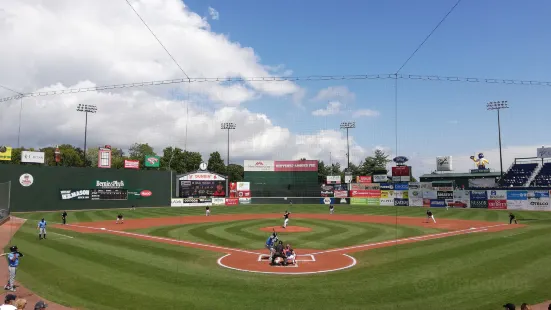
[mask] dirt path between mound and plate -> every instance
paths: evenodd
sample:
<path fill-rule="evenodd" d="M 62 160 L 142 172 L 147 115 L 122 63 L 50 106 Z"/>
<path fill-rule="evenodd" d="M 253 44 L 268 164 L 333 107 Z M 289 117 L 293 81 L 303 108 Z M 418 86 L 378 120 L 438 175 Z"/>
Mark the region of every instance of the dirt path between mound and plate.
<path fill-rule="evenodd" d="M 28 303 L 27 308 L 29 309 L 33 309 L 36 303 L 41 300 L 45 301 L 48 305 L 48 309 L 53 310 L 68 310 L 73 309 L 45 300 L 47 299 L 42 298 L 19 284 L 16 277 L 17 292 L 13 292 L 3 291 L 1 303 L 3 302 L 6 294 L 13 294 L 20 298 L 26 299 Z M 0 245 L 2 249 L 9 245 L 10 241 L 20 227 L 24 224 L 26 220 L 14 217 L 10 217 L 10 219 L 0 226 Z M 8 277 L 8 266 L 6 258 L 2 258 L 0 261 L 0 275 L 1 281 L 7 281 Z M 25 257 L 22 257 L 20 263 L 25 265 Z M 20 248 L 19 250 L 25 255 L 25 250 Z"/>

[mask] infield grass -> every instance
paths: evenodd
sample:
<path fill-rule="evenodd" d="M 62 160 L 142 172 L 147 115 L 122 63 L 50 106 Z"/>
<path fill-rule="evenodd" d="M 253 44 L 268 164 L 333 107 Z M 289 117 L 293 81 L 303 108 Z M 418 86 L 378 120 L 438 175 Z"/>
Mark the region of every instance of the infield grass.
<path fill-rule="evenodd" d="M 107 234 L 85 234 L 50 228 L 49 240 L 38 241 L 36 227 L 37 220 L 43 217 L 51 224 L 60 220 L 60 213 L 23 213 L 15 215 L 29 220 L 12 239 L 25 254 L 16 278 L 39 295 L 62 304 L 82 309 L 249 309 L 280 308 L 283 297 L 298 309 L 498 309 L 506 302 L 535 303 L 550 299 L 551 267 L 551 248 L 548 243 L 551 232 L 551 212 L 515 212 L 521 223 L 528 227 L 499 232 L 469 234 L 354 253 L 359 265 L 345 271 L 309 276 L 289 276 L 252 274 L 224 269 L 217 265 L 218 253 Z M 268 234 L 253 227 L 274 226 L 261 221 L 239 221 L 222 230 L 200 224 L 157 228 L 148 233 L 203 239 L 206 244 L 211 235 L 221 234 L 238 247 L 259 247 L 247 233 L 263 237 L 258 242 L 261 246 Z M 278 213 L 288 209 L 295 213 L 327 213 L 327 207 L 318 205 L 292 206 L 265 205 L 261 206 L 212 207 L 213 214 Z M 472 209 L 432 209 L 437 219 L 444 218 L 508 222 L 507 211 Z M 370 214 L 425 217 L 425 209 L 408 207 L 337 206 L 337 214 Z M 157 208 L 123 211 L 125 218 L 145 218 L 204 214 L 204 208 Z M 69 223 L 107 220 L 114 220 L 119 210 L 69 212 Z M 337 229 L 344 226 L 350 231 L 364 230 L 367 235 L 381 228 L 368 223 L 350 223 L 336 222 L 334 227 L 319 229 Z M 302 226 L 327 224 L 323 221 L 294 219 L 292 225 Z M 342 246 L 342 240 L 327 235 L 327 245 Z M 311 246 L 328 247 L 322 241 L 310 240 Z M 396 234 L 391 225 L 387 233 L 376 233 L 381 237 Z M 68 235 L 74 239 L 55 236 L 52 232 Z M 237 231 L 234 238 L 226 231 Z M 296 233 L 297 240 L 305 233 Z M 240 225 L 253 224 L 250 228 Z"/>

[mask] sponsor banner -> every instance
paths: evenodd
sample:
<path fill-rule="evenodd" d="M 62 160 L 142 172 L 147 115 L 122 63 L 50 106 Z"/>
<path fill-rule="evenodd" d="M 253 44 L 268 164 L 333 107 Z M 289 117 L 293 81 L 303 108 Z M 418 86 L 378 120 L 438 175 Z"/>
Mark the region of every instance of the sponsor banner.
<path fill-rule="evenodd" d="M 45 161 L 45 153 L 43 152 L 23 151 L 21 153 L 21 162 L 28 163 L 39 163 L 43 164 Z"/>
<path fill-rule="evenodd" d="M 350 200 L 350 204 L 355 205 L 363 205 L 367 204 L 367 199 L 365 198 L 351 198 Z"/>
<path fill-rule="evenodd" d="M 350 199 L 348 198 L 335 198 L 335 201 L 340 204 L 350 204 Z"/>
<path fill-rule="evenodd" d="M 372 178 L 373 183 L 378 183 L 387 182 L 388 180 L 388 176 L 386 175 L 373 175 Z"/>
<path fill-rule="evenodd" d="M 380 199 L 378 198 L 368 198 L 366 199 L 367 201 L 367 205 L 377 206 L 380 205 Z"/>
<path fill-rule="evenodd" d="M 433 189 L 439 191 L 453 191 L 453 187 L 445 186 L 434 186 Z"/>
<path fill-rule="evenodd" d="M 405 198 L 394 198 L 394 206 L 409 206 L 409 199 Z"/>
<path fill-rule="evenodd" d="M 469 191 L 463 190 L 455 190 L 457 191 L 453 191 L 453 203 L 449 205 L 456 208 L 469 208 L 470 206 L 470 196 Z"/>
<path fill-rule="evenodd" d="M 124 188 L 125 187 L 125 183 L 123 180 L 109 181 L 104 181 L 96 180 L 95 184 L 94 185 L 95 187 L 105 189 L 111 189 L 115 188 L 116 189 Z"/>
<path fill-rule="evenodd" d="M 0 150 L 0 161 L 11 161 L 12 157 L 12 147 L 5 147 L 5 150 L 1 149 Z M 2 147 L 1 144 L 0 147 Z"/>
<path fill-rule="evenodd" d="M 237 194 L 238 192 L 238 197 L 241 198 L 250 198 L 251 196 L 251 192 L 249 191 L 238 191 Z"/>
<path fill-rule="evenodd" d="M 487 200 L 487 191 L 483 190 L 472 190 L 474 191 L 470 191 L 470 200 Z"/>
<path fill-rule="evenodd" d="M 346 191 L 334 191 L 334 197 L 339 198 L 347 198 L 348 196 L 348 192 Z"/>
<path fill-rule="evenodd" d="M 250 182 L 236 182 L 236 190 L 239 191 L 250 191 Z"/>
<path fill-rule="evenodd" d="M 453 199 L 454 195 L 453 191 L 437 191 L 437 199 Z"/>
<path fill-rule="evenodd" d="M 447 205 L 445 200 L 441 199 L 430 199 L 430 207 L 446 207 Z"/>
<path fill-rule="evenodd" d="M 395 198 L 409 198 L 409 192 L 407 191 L 402 191 L 394 190 L 393 193 L 392 197 Z M 390 192 L 389 193 L 390 195 Z"/>
<path fill-rule="evenodd" d="M 551 148 L 547 148 L 543 147 L 541 148 L 537 148 L 537 157 L 542 158 L 551 158 Z"/>
<path fill-rule="evenodd" d="M 422 196 L 423 194 L 423 198 L 432 199 L 437 199 L 437 191 L 431 190 L 424 190 Z"/>
<path fill-rule="evenodd" d="M 372 183 L 370 184 L 365 183 L 363 184 L 366 190 L 379 190 L 381 189 L 380 184 L 374 184 Z"/>
<path fill-rule="evenodd" d="M 421 188 L 422 189 L 432 190 L 433 188 L 432 183 L 430 182 L 421 182 L 419 183 Z"/>
<path fill-rule="evenodd" d="M 318 160 L 302 160 L 300 161 L 275 161 L 274 166 L 275 172 L 302 172 L 313 171 L 318 172 Z"/>
<path fill-rule="evenodd" d="M 98 168 L 111 168 L 112 160 L 112 152 L 110 148 L 99 148 L 98 155 Z"/>
<path fill-rule="evenodd" d="M 409 184 L 407 183 L 398 183 L 394 184 L 394 190 L 403 190 L 407 191 L 409 188 Z"/>
<path fill-rule="evenodd" d="M 503 190 L 489 190 L 487 194 L 489 200 L 507 200 L 507 191 Z"/>
<path fill-rule="evenodd" d="M 240 204 L 240 199 L 238 198 L 225 198 L 227 199 L 222 198 L 224 201 L 224 205 L 229 206 L 234 206 Z"/>
<path fill-rule="evenodd" d="M 470 208 L 470 201 L 469 199 L 463 200 L 458 200 L 452 199 L 454 200 L 446 200 L 448 206 L 455 208 Z"/>
<path fill-rule="evenodd" d="M 437 171 L 451 171 L 453 170 L 452 161 L 452 156 L 438 156 L 437 158 L 436 156 L 436 161 Z"/>
<path fill-rule="evenodd" d="M 421 183 L 417 182 L 410 182 L 408 185 L 408 189 L 411 190 L 416 190 L 421 189 Z"/>
<path fill-rule="evenodd" d="M 528 210 L 537 211 L 551 211 L 549 198 L 533 198 L 528 200 Z"/>
<path fill-rule="evenodd" d="M 488 188 L 497 187 L 496 184 L 497 186 L 495 179 L 493 178 L 481 178 L 477 179 L 468 179 L 469 187 L 474 188 Z"/>
<path fill-rule="evenodd" d="M 212 198 L 212 204 L 215 205 L 224 205 L 226 204 L 225 200 L 227 199 L 223 198 Z"/>
<path fill-rule="evenodd" d="M 388 183 L 380 183 L 380 189 L 383 190 L 393 190 L 394 188 L 394 184 Z"/>
<path fill-rule="evenodd" d="M 323 184 L 321 187 L 320 196 L 325 197 L 333 197 L 334 195 L 334 189 L 333 185 L 327 184 Z"/>
<path fill-rule="evenodd" d="M 239 198 L 239 204 L 251 204 L 251 198 Z"/>
<path fill-rule="evenodd" d="M 34 182 L 34 178 L 31 174 L 27 173 L 25 173 L 21 175 L 19 179 L 19 182 L 23 187 L 27 187 L 31 186 Z"/>
<path fill-rule="evenodd" d="M 424 206 L 423 202 L 423 198 L 414 198 L 410 197 L 409 200 L 409 206 L 413 206 L 420 207 Z M 430 199 L 429 202 L 430 204 Z"/>
<path fill-rule="evenodd" d="M 181 198 L 172 198 L 171 201 L 171 207 L 183 207 L 184 205 L 183 199 Z"/>
<path fill-rule="evenodd" d="M 394 166 L 396 167 L 392 167 L 392 175 L 393 177 L 397 176 L 402 177 L 406 177 L 410 176 L 410 167 L 408 166 Z"/>
<path fill-rule="evenodd" d="M 511 191 L 507 191 L 507 199 L 508 201 L 513 200 L 527 200 L 528 198 L 528 191 L 524 190 L 509 190 Z"/>
<path fill-rule="evenodd" d="M 341 176 L 327 176 L 327 184 L 341 184 Z"/>
<path fill-rule="evenodd" d="M 144 163 L 145 167 L 156 168 L 160 167 L 160 156 L 154 155 L 146 155 L 145 158 Z"/>
<path fill-rule="evenodd" d="M 90 200 L 90 190 L 60 190 L 60 199 L 63 200 Z"/>
<path fill-rule="evenodd" d="M 190 198 L 172 198 L 171 201 L 171 207 L 189 207 L 208 206 L 212 206 L 213 204 L 211 199 Z"/>
<path fill-rule="evenodd" d="M 350 186 L 350 190 L 365 190 L 366 188 L 365 184 L 353 183 L 351 183 Z"/>
<path fill-rule="evenodd" d="M 409 176 L 401 176 L 399 181 L 402 182 L 409 182 L 411 181 L 411 177 Z"/>
<path fill-rule="evenodd" d="M 507 200 L 507 209 L 510 210 L 527 210 L 528 208 L 528 200 Z"/>
<path fill-rule="evenodd" d="M 202 173 L 200 172 L 196 173 L 185 175 L 179 178 L 179 180 L 195 180 L 214 181 L 223 181 L 226 179 L 225 178 L 216 174 L 205 172 Z"/>
<path fill-rule="evenodd" d="M 461 200 L 470 199 L 470 196 L 469 191 L 463 190 L 456 190 L 454 191 L 453 192 L 453 196 L 454 200 Z"/>
<path fill-rule="evenodd" d="M 380 205 L 383 206 L 394 206 L 394 198 L 380 198 Z"/>
<path fill-rule="evenodd" d="M 488 209 L 496 209 L 503 210 L 507 209 L 507 200 L 490 199 L 489 201 L 488 199 Z"/>
<path fill-rule="evenodd" d="M 421 190 L 420 189 L 416 189 L 412 190 L 410 189 L 408 192 L 408 196 L 410 199 L 413 198 L 423 198 L 423 194 Z"/>
<path fill-rule="evenodd" d="M 488 208 L 488 201 L 486 200 L 471 200 L 470 203 L 470 207 L 473 208 Z"/>
<path fill-rule="evenodd" d="M 393 191 L 390 191 L 383 190 L 382 192 L 381 190 L 380 198 L 394 198 L 393 195 L 394 195 Z M 390 193 L 392 192 L 392 194 Z"/>
<path fill-rule="evenodd" d="M 127 169 L 139 169 L 140 167 L 140 161 L 138 160 L 124 160 L 124 168 Z"/>
<path fill-rule="evenodd" d="M 431 199 L 425 198 L 423 198 L 423 207 L 430 207 L 430 205 Z"/>
<path fill-rule="evenodd" d="M 401 177 L 399 176 L 392 176 L 392 182 L 399 182 L 401 181 Z"/>
<path fill-rule="evenodd" d="M 244 171 L 251 172 L 271 172 L 275 171 L 275 162 L 272 160 L 245 160 L 244 163 Z"/>
<path fill-rule="evenodd" d="M 372 177 L 370 176 L 357 176 L 356 178 L 356 182 L 359 183 L 372 183 Z"/>
<path fill-rule="evenodd" d="M 345 183 L 348 184 L 352 183 L 352 175 L 345 175 L 344 180 L 345 178 Z"/>
<path fill-rule="evenodd" d="M 527 196 L 528 199 L 537 199 L 544 198 L 549 199 L 549 191 L 545 190 L 537 190 L 535 191 L 528 191 Z"/>
<path fill-rule="evenodd" d="M 381 197 L 381 191 L 379 190 L 352 190 L 354 191 L 350 191 L 350 197 L 354 197 L 371 198 L 377 198 Z"/>
<path fill-rule="evenodd" d="M 321 198 L 320 201 L 321 204 L 325 204 L 327 205 L 331 204 L 335 204 L 335 200 L 334 198 L 326 197 L 325 198 Z"/>
<path fill-rule="evenodd" d="M 229 185 L 229 190 L 230 192 L 229 197 L 232 198 L 236 198 L 237 196 L 237 183 L 235 182 L 230 182 Z"/>

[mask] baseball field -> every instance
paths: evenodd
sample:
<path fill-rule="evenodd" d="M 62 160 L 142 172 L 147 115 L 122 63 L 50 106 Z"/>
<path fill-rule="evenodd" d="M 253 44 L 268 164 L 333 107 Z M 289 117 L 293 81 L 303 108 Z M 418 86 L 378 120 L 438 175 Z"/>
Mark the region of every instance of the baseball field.
<path fill-rule="evenodd" d="M 266 309 L 286 307 L 301 309 L 497 309 L 506 302 L 535 304 L 549 299 L 551 278 L 551 248 L 548 243 L 551 232 L 551 212 L 516 212 L 519 225 L 509 225 L 508 211 L 473 209 L 433 209 L 437 223 L 426 222 L 425 208 L 395 207 L 337 206 L 335 214 L 330 215 L 324 205 L 261 205 L 263 206 L 211 207 L 212 215 L 206 218 L 203 208 L 160 208 L 69 212 L 68 225 L 60 225 L 60 213 L 17 213 L 12 215 L 27 220 L 19 229 L 12 240 L 25 255 L 18 271 L 17 279 L 22 285 L 48 300 L 77 309 Z M 267 253 L 263 245 L 273 229 L 278 229 L 279 239 L 297 249 L 297 266 L 270 266 L 260 255 Z M 48 222 L 48 240 L 38 240 L 36 225 L 42 217 Z M 285 209 L 292 211 L 288 229 L 281 229 Z M 115 224 L 116 214 L 123 212 L 125 224 Z"/>

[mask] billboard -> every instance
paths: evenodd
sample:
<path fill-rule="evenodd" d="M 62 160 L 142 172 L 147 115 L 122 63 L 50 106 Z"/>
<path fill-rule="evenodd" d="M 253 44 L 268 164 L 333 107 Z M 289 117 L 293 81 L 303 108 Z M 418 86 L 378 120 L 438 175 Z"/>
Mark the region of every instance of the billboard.
<path fill-rule="evenodd" d="M 542 158 L 551 158 L 551 148 L 547 148 L 543 147 L 537 149 L 537 157 Z"/>
<path fill-rule="evenodd" d="M 452 163 L 452 156 L 440 156 L 436 157 L 436 163 L 437 171 L 451 171 L 453 170 Z"/>
<path fill-rule="evenodd" d="M 508 201 L 515 200 L 527 200 L 528 198 L 528 191 L 524 190 L 516 190 L 514 191 L 507 191 L 507 199 Z"/>
<path fill-rule="evenodd" d="M 159 168 L 160 166 L 160 156 L 154 155 L 147 155 L 146 157 L 145 155 L 144 165 L 145 167 L 154 168 Z"/>
<path fill-rule="evenodd" d="M 507 209 L 507 200 L 503 200 L 491 199 L 492 200 L 488 200 L 488 209 L 494 209 L 503 210 Z"/>
<path fill-rule="evenodd" d="M 447 205 L 446 201 L 442 199 L 430 199 L 430 207 L 446 207 Z"/>
<path fill-rule="evenodd" d="M 394 198 L 394 206 L 409 206 L 409 199 L 405 198 Z"/>
<path fill-rule="evenodd" d="M 382 198 L 378 199 L 380 200 L 380 205 L 383 206 L 394 206 L 394 198 Z"/>
<path fill-rule="evenodd" d="M 12 157 L 12 147 L 3 147 L 0 144 L 0 161 L 11 161 Z M 3 149 L 5 148 L 5 150 Z"/>
<path fill-rule="evenodd" d="M 45 161 L 45 153 L 43 152 L 21 151 L 21 162 L 28 163 L 38 163 L 43 164 Z"/>
<path fill-rule="evenodd" d="M 327 184 L 341 184 L 341 176 L 327 176 Z"/>
<path fill-rule="evenodd" d="M 378 198 L 367 198 L 366 201 L 367 201 L 367 205 L 371 205 L 376 206 L 380 205 L 380 199 Z"/>
<path fill-rule="evenodd" d="M 250 182 L 236 182 L 236 190 L 239 191 L 250 191 Z"/>
<path fill-rule="evenodd" d="M 394 190 L 405 190 L 405 191 L 409 190 L 409 184 L 407 183 L 398 183 L 394 184 Z"/>
<path fill-rule="evenodd" d="M 350 200 L 350 204 L 355 205 L 363 205 L 367 204 L 367 199 L 365 198 L 351 198 Z"/>
<path fill-rule="evenodd" d="M 408 177 L 411 175 L 410 172 L 410 167 L 408 166 L 394 166 L 396 167 L 392 167 L 392 175 L 393 177 L 397 176 L 402 177 Z"/>
<path fill-rule="evenodd" d="M 487 194 L 489 200 L 507 200 L 507 191 L 505 190 L 489 190 Z"/>
<path fill-rule="evenodd" d="M 356 182 L 359 183 L 372 183 L 372 177 L 370 176 L 357 176 L 356 178 Z"/>
<path fill-rule="evenodd" d="M 348 196 L 348 191 L 334 191 L 334 197 L 339 198 L 347 198 Z"/>
<path fill-rule="evenodd" d="M 98 168 L 111 168 L 112 158 L 111 148 L 99 148 L 98 155 Z"/>
<path fill-rule="evenodd" d="M 384 175 L 373 175 L 372 177 L 372 181 L 375 183 L 387 182 L 388 180 L 388 178 L 386 174 Z"/>
<path fill-rule="evenodd" d="M 545 190 L 539 190 L 541 191 L 534 190 L 536 191 L 528 191 L 527 197 L 528 199 L 528 203 L 527 208 L 528 210 L 539 211 L 551 211 L 550 204 L 550 195 L 549 191 Z"/>
<path fill-rule="evenodd" d="M 352 190 L 354 191 L 350 191 L 350 197 L 373 198 L 377 198 L 381 197 L 381 191 L 379 190 Z"/>
<path fill-rule="evenodd" d="M 305 172 L 312 171 L 318 172 L 318 160 L 301 160 L 299 161 L 274 161 L 274 172 Z"/>
<path fill-rule="evenodd" d="M 124 168 L 127 169 L 139 169 L 140 164 L 139 160 L 124 160 Z"/>
<path fill-rule="evenodd" d="M 275 171 L 274 166 L 275 161 L 269 160 L 245 160 L 244 163 L 244 171 L 255 172 L 271 172 Z"/>

